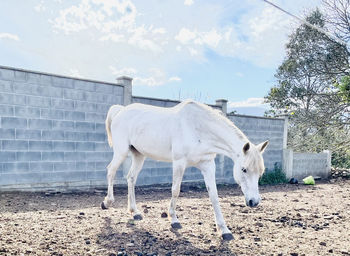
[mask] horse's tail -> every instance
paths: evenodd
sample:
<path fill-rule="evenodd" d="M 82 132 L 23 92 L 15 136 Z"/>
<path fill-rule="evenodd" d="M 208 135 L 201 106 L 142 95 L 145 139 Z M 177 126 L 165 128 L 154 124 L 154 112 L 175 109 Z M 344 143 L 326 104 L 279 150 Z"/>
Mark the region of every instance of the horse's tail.
<path fill-rule="evenodd" d="M 112 147 L 113 145 L 112 137 L 111 132 L 111 124 L 114 117 L 118 114 L 120 110 L 124 108 L 123 106 L 119 105 L 112 105 L 109 110 L 107 114 L 107 116 L 105 122 L 106 129 L 108 141 L 109 146 Z"/>

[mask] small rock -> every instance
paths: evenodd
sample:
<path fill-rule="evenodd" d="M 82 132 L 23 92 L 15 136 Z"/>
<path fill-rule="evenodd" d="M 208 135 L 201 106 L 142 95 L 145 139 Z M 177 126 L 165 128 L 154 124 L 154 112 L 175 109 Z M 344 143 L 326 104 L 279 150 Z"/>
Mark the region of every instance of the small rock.
<path fill-rule="evenodd" d="M 129 247 L 133 247 L 134 245 L 134 243 L 127 243 L 126 246 Z"/>
<path fill-rule="evenodd" d="M 85 215 L 85 213 L 84 212 L 80 212 L 79 215 Z"/>
<path fill-rule="evenodd" d="M 254 240 L 256 242 L 258 242 L 262 240 L 258 237 L 255 237 Z"/>
<path fill-rule="evenodd" d="M 318 243 L 322 246 L 326 246 L 326 244 L 327 243 L 323 242 Z"/>
<path fill-rule="evenodd" d="M 290 253 L 291 256 L 298 256 L 298 253 Z"/>
<path fill-rule="evenodd" d="M 143 212 L 146 213 L 148 213 L 149 212 L 147 208 L 144 208 Z"/>
<path fill-rule="evenodd" d="M 86 245 L 87 244 L 91 244 L 90 240 L 85 240 Z"/>
<path fill-rule="evenodd" d="M 161 215 L 162 218 L 167 218 L 168 216 L 169 215 L 165 212 L 164 211 Z"/>

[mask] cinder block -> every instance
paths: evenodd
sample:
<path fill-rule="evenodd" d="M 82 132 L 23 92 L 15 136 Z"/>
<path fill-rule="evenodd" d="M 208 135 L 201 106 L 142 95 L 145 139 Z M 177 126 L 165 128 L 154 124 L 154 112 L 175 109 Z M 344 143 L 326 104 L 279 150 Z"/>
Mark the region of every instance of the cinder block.
<path fill-rule="evenodd" d="M 42 140 L 64 140 L 65 138 L 64 131 L 59 130 L 56 130 L 52 131 L 42 131 L 41 137 L 42 135 Z"/>
<path fill-rule="evenodd" d="M 51 100 L 52 108 L 54 109 L 58 109 L 73 110 L 74 108 L 74 102 L 73 100 L 63 99 L 52 98 Z"/>
<path fill-rule="evenodd" d="M 74 87 L 73 80 L 74 79 L 59 77 L 53 76 L 51 77 L 52 85 L 56 87 L 68 88 L 72 88 Z"/>
<path fill-rule="evenodd" d="M 12 162 L 16 161 L 16 152 L 6 151 L 0 151 L 0 162 Z"/>
<path fill-rule="evenodd" d="M 87 135 L 87 140 L 90 141 L 95 141 L 97 142 L 106 141 L 106 134 L 104 133 L 87 133 L 88 137 Z"/>
<path fill-rule="evenodd" d="M 62 130 L 67 131 L 74 130 L 75 124 L 74 126 L 74 122 L 70 121 L 59 121 L 53 120 L 52 123 L 52 129 L 55 130 Z"/>
<path fill-rule="evenodd" d="M 4 151 L 9 150 L 20 151 L 24 151 L 28 150 L 28 141 L 22 140 L 2 140 L 2 150 Z"/>
<path fill-rule="evenodd" d="M 95 131 L 95 125 L 94 123 L 86 122 L 75 122 L 75 130 L 78 131 L 87 132 L 91 132 Z"/>
<path fill-rule="evenodd" d="M 52 146 L 52 141 L 29 141 L 29 150 L 32 151 L 52 151 L 53 145 Z"/>
<path fill-rule="evenodd" d="M 52 128 L 52 120 L 38 119 L 29 119 L 28 122 L 28 128 L 33 129 L 51 130 Z"/>
<path fill-rule="evenodd" d="M 85 152 L 64 152 L 64 161 L 85 161 L 86 159 L 86 157 Z"/>
<path fill-rule="evenodd" d="M 27 101 L 27 96 L 23 95 L 10 94 L 6 93 L 1 93 L 0 96 L 0 104 L 4 104 L 19 105 L 26 105 Z"/>
<path fill-rule="evenodd" d="M 55 162 L 53 163 L 54 169 L 55 172 L 66 171 L 74 171 L 76 170 L 76 166 L 75 162 L 59 162 L 55 163 Z"/>
<path fill-rule="evenodd" d="M 29 163 L 25 162 L 14 162 L 12 163 L 3 163 L 3 173 L 23 172 L 28 172 L 29 170 Z"/>
<path fill-rule="evenodd" d="M 53 170 L 53 163 L 49 162 L 30 162 L 29 167 L 30 171 L 37 172 L 52 172 Z"/>
<path fill-rule="evenodd" d="M 16 139 L 34 140 L 40 140 L 41 138 L 41 132 L 40 130 L 36 130 L 20 129 L 16 129 Z"/>
<path fill-rule="evenodd" d="M 86 171 L 87 167 L 87 162 L 76 162 L 75 170 L 78 171 Z"/>
<path fill-rule="evenodd" d="M 75 110 L 79 111 L 90 112 L 95 112 L 96 110 L 96 103 L 87 102 L 81 101 L 75 101 Z"/>
<path fill-rule="evenodd" d="M 40 114 L 42 119 L 43 118 L 57 120 L 62 120 L 64 117 L 64 112 L 63 110 L 51 109 L 41 109 Z"/>
<path fill-rule="evenodd" d="M 113 85 L 113 94 L 116 95 L 123 96 L 124 92 L 124 87 L 120 86 Z M 119 103 L 119 104 L 123 104 L 121 103 L 123 102 Z"/>
<path fill-rule="evenodd" d="M 107 142 L 96 142 L 94 143 L 95 145 L 95 151 L 110 151 L 112 150 L 109 146 Z"/>
<path fill-rule="evenodd" d="M 74 88 L 80 90 L 89 91 L 94 92 L 95 90 L 95 83 L 93 82 L 79 80 L 75 80 L 74 83 Z"/>
<path fill-rule="evenodd" d="M 90 160 L 88 161 L 111 161 L 112 157 L 112 151 L 110 155 L 109 152 L 86 152 L 86 158 Z"/>
<path fill-rule="evenodd" d="M 33 96 L 27 96 L 27 103 L 29 106 L 33 106 L 40 107 L 49 108 L 51 105 L 51 99 L 47 97 Z"/>
<path fill-rule="evenodd" d="M 13 117 L 14 115 L 14 107 L 12 106 L 4 105 L 0 105 L 0 112 L 2 117 Z"/>
<path fill-rule="evenodd" d="M 107 84 L 101 83 L 95 83 L 95 88 L 96 92 L 98 92 L 106 94 L 111 94 L 113 93 L 113 89 L 114 85 Z M 121 93 L 120 95 L 122 95 Z M 119 94 L 119 91 L 118 92 Z"/>
<path fill-rule="evenodd" d="M 76 150 L 75 143 L 75 142 L 58 141 L 54 141 L 52 142 L 53 146 L 53 151 L 74 151 Z"/>
<path fill-rule="evenodd" d="M 63 95 L 64 99 L 78 100 L 85 101 L 86 101 L 86 92 L 77 90 L 69 89 L 64 89 Z"/>
<path fill-rule="evenodd" d="M 112 104 L 98 104 L 97 102 L 96 107 L 96 112 L 101 113 L 105 113 L 103 114 L 107 115 L 107 113 L 111 105 Z"/>
<path fill-rule="evenodd" d="M 17 160 L 17 161 L 22 162 L 37 161 L 41 161 L 41 152 L 16 152 Z"/>
<path fill-rule="evenodd" d="M 23 118 L 11 117 L 1 117 L 1 127 L 4 128 L 26 128 L 27 126 L 27 119 Z"/>
<path fill-rule="evenodd" d="M 13 92 L 13 88 L 12 83 L 11 81 L 8 81 L 0 79 L 0 92 Z"/>
<path fill-rule="evenodd" d="M 15 79 L 15 74 L 14 70 L 8 69 L 0 68 L 0 77 L 4 80 L 11 80 L 11 81 Z"/>
<path fill-rule="evenodd" d="M 106 180 L 106 171 L 90 171 L 92 172 L 87 172 L 87 179 L 90 180 Z"/>
<path fill-rule="evenodd" d="M 62 152 L 42 152 L 42 160 L 45 161 L 63 161 L 64 159 L 64 153 Z"/>
<path fill-rule="evenodd" d="M 27 82 L 33 84 L 41 84 L 41 75 L 36 73 L 32 73 L 28 72 L 27 75 Z M 51 83 L 50 81 L 49 85 Z"/>
<path fill-rule="evenodd" d="M 102 133 L 106 132 L 105 124 L 103 123 L 96 123 L 95 126 L 96 132 L 98 132 Z"/>
<path fill-rule="evenodd" d="M 87 141 L 88 139 L 88 133 L 84 132 L 74 132 L 66 131 L 64 137 L 65 135 L 65 140 L 74 141 Z"/>
<path fill-rule="evenodd" d="M 85 119 L 85 112 L 75 111 L 65 111 L 64 114 L 66 120 L 80 121 L 84 121 Z"/>
<path fill-rule="evenodd" d="M 15 106 L 15 112 L 14 112 L 16 117 L 33 118 L 40 118 L 40 109 L 38 108 L 29 107 L 21 106 Z"/>
<path fill-rule="evenodd" d="M 76 151 L 95 151 L 95 143 L 93 142 L 78 142 L 74 143 L 76 144 Z"/>
<path fill-rule="evenodd" d="M 85 120 L 87 121 L 94 122 L 98 122 L 103 123 L 105 121 L 106 117 L 106 115 L 105 114 L 95 113 L 85 113 Z"/>
<path fill-rule="evenodd" d="M 14 139 L 15 137 L 15 129 L 8 129 L 0 128 L 0 139 Z"/>
<path fill-rule="evenodd" d="M 15 77 L 13 78 L 17 81 L 26 81 L 27 73 L 27 72 L 20 71 L 16 70 L 15 73 Z"/>

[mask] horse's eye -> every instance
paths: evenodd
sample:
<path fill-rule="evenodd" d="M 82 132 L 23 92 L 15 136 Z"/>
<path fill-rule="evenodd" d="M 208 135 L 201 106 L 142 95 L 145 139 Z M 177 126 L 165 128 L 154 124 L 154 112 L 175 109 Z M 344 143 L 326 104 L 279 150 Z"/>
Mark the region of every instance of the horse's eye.
<path fill-rule="evenodd" d="M 247 169 L 246 168 L 242 168 L 242 170 L 245 174 L 247 171 Z"/>

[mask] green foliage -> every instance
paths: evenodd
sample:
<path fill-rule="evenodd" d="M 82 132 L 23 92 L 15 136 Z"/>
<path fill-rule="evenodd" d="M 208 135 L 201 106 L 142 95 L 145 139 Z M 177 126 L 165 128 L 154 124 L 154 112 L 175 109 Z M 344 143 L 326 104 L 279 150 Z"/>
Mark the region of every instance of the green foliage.
<path fill-rule="evenodd" d="M 343 148 L 349 148 L 350 142 L 350 69 L 349 61 L 350 53 L 345 47 L 312 27 L 302 24 L 290 35 L 288 44 L 286 46 L 286 58 L 276 71 L 276 83 L 265 98 L 265 102 L 270 104 L 271 110 L 264 114 L 268 116 L 288 116 L 289 121 L 288 134 L 288 146 L 296 152 L 320 152 L 324 150 L 332 150 L 334 158 L 332 163 L 338 166 L 348 166 L 350 159 L 350 151 Z M 307 16 L 306 20 L 310 23 L 327 31 L 326 21 L 321 12 L 316 9 Z"/>
<path fill-rule="evenodd" d="M 270 171 L 268 170 L 263 174 L 259 181 L 259 185 L 276 184 L 287 183 L 287 179 L 286 176 L 281 167 L 280 167 L 275 164 L 275 165 L 274 169 Z"/>
<path fill-rule="evenodd" d="M 335 82 L 334 86 L 339 89 L 339 94 L 341 98 L 342 98 L 345 103 L 350 103 L 350 76 L 343 76 L 340 81 L 341 82 Z"/>

